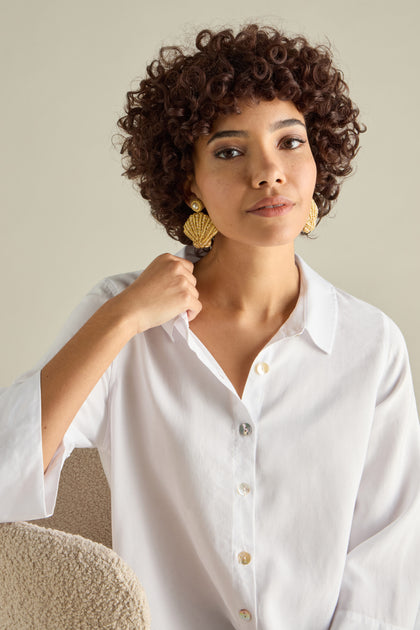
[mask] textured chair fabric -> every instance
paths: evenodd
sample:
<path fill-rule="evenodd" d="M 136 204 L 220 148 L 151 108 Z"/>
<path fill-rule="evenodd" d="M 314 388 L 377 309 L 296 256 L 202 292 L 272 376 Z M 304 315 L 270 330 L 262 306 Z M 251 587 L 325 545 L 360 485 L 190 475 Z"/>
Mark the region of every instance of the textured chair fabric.
<path fill-rule="evenodd" d="M 150 626 L 150 613 L 144 592 L 135 574 L 116 553 L 104 546 L 79 536 L 41 527 L 28 523 L 0 524 L 0 630 L 7 630 L 118 630 L 148 630 Z"/>
<path fill-rule="evenodd" d="M 146 596 L 136 576 L 129 566 L 111 549 L 110 493 L 97 451 L 93 449 L 76 449 L 65 463 L 61 476 L 55 512 L 52 517 L 27 523 L 12 523 L 0 524 L 0 630 L 148 630 L 150 626 L 150 614 Z"/>
<path fill-rule="evenodd" d="M 70 533 L 77 534 L 112 548 L 111 519 L 111 505 L 109 488 L 97 449 L 75 449 L 69 458 L 65 462 L 62 470 L 54 514 L 50 518 L 33 521 L 36 525 L 56 529 Z"/>

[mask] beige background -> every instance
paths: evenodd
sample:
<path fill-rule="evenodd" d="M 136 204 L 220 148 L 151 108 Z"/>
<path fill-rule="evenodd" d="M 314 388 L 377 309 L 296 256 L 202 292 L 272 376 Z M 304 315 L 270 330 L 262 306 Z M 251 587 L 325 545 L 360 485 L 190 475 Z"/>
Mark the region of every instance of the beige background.
<path fill-rule="evenodd" d="M 318 228 L 316 240 L 299 242 L 297 249 L 313 267 L 338 286 L 386 311 L 399 325 L 407 339 L 418 400 L 420 392 L 420 345 L 417 333 L 420 311 L 417 289 L 419 267 L 419 139 L 420 111 L 418 29 L 420 13 L 418 0 L 355 0 L 346 3 L 339 0 L 254 0 L 168 1 L 124 0 L 1 0 L 0 53 L 1 71 L 1 213 L 0 250 L 2 279 L 0 383 L 5 386 L 42 356 L 73 307 L 93 284 L 106 275 L 141 268 L 160 252 L 180 249 L 149 216 L 146 204 L 121 175 L 120 157 L 110 141 L 123 105 L 125 93 L 144 72 L 146 62 L 153 59 L 161 45 L 181 42 L 201 27 L 243 23 L 252 20 L 284 27 L 289 33 L 304 32 L 313 42 L 331 42 L 369 131 L 362 139 L 356 174 L 346 182 L 333 215 Z"/>

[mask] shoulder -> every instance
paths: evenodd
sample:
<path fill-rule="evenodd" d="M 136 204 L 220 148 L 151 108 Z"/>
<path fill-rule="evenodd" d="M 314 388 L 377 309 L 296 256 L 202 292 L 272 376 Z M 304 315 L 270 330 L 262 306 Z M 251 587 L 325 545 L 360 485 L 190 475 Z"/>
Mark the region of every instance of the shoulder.
<path fill-rule="evenodd" d="M 371 341 L 376 342 L 391 343 L 400 345 L 405 343 L 403 336 L 397 324 L 385 313 L 379 308 L 359 298 L 354 296 L 339 288 L 334 287 L 337 301 L 338 315 L 338 321 L 344 333 L 356 335 L 365 342 Z"/>
<path fill-rule="evenodd" d="M 109 276 L 104 278 L 99 282 L 89 291 L 88 295 L 92 296 L 96 296 L 105 300 L 110 299 L 120 293 L 135 281 L 142 272 L 142 270 L 133 271 Z"/>
<path fill-rule="evenodd" d="M 395 387 L 397 382 L 407 379 L 411 381 L 409 354 L 404 336 L 397 324 L 385 313 L 380 309 L 340 289 L 335 288 L 337 298 L 338 310 L 336 346 L 337 350 L 346 356 L 346 360 L 350 365 L 357 366 L 367 376 L 368 372 L 375 372 L 387 391 Z"/>
<path fill-rule="evenodd" d="M 99 282 L 89 291 L 88 295 L 104 299 L 110 299 L 120 293 L 136 280 L 139 275 L 145 270 L 143 269 L 139 270 L 122 273 L 106 277 Z M 191 261 L 195 263 L 199 258 L 195 249 L 191 246 L 185 246 L 174 255 Z"/>
<path fill-rule="evenodd" d="M 141 271 L 134 271 L 110 276 L 103 279 L 95 285 L 87 292 L 68 317 L 62 332 L 60 339 L 67 340 L 73 336 L 92 315 L 104 304 L 126 288 L 140 275 Z"/>
<path fill-rule="evenodd" d="M 405 339 L 398 325 L 385 313 L 379 308 L 338 288 L 334 287 L 337 303 L 337 325 L 335 347 L 341 355 L 345 354 L 348 364 L 358 366 L 365 373 L 371 370 L 376 371 L 380 379 L 390 379 L 395 384 L 402 373 L 409 374 L 409 357 Z"/>
<path fill-rule="evenodd" d="M 94 296 L 105 301 L 119 294 L 137 279 L 144 269 L 132 271 L 109 276 L 104 278 L 99 282 L 89 291 L 88 296 Z M 194 262 L 200 259 L 195 250 L 196 249 L 191 246 L 185 246 L 174 255 Z"/>
<path fill-rule="evenodd" d="M 302 270 L 306 291 L 307 317 L 313 329 L 320 329 L 324 337 L 331 339 L 332 347 L 341 352 L 345 348 L 350 360 L 351 354 L 360 354 L 366 356 L 380 355 L 384 356 L 391 347 L 404 351 L 405 345 L 403 335 L 395 322 L 379 308 L 335 286 L 320 275 L 299 258 L 299 264 Z"/>

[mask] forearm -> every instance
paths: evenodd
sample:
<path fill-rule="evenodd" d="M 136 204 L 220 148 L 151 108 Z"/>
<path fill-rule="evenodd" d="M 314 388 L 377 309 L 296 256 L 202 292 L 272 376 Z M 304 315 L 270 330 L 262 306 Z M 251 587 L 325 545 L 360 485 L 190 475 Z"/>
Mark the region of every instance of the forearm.
<path fill-rule="evenodd" d="M 191 320 L 201 309 L 193 273 L 193 264 L 170 254 L 163 254 L 155 259 L 137 279 L 125 290 L 104 304 L 42 370 L 41 377 L 42 437 L 44 472 L 48 466 L 70 424 L 91 391 L 122 348 L 133 336 L 165 322 L 182 312 L 187 311 Z"/>
<path fill-rule="evenodd" d="M 91 391 L 119 352 L 135 333 L 130 321 L 126 315 L 118 297 L 110 300 L 103 305 L 70 340 L 45 366 L 41 372 L 42 439 L 44 469 L 45 471 L 72 421 Z"/>

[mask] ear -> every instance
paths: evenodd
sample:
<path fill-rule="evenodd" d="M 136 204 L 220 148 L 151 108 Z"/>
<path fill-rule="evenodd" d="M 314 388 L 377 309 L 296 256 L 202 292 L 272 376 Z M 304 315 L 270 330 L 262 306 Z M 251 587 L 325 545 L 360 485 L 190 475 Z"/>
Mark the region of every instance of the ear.
<path fill-rule="evenodd" d="M 199 197 L 197 190 L 194 173 L 188 174 L 183 186 L 184 192 L 184 196 L 185 202 L 189 205 L 193 198 Z"/>

